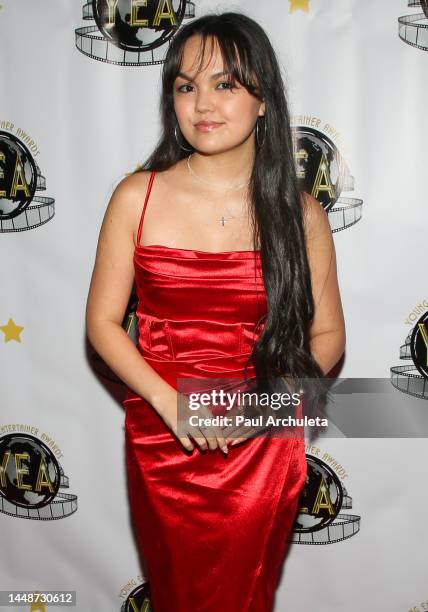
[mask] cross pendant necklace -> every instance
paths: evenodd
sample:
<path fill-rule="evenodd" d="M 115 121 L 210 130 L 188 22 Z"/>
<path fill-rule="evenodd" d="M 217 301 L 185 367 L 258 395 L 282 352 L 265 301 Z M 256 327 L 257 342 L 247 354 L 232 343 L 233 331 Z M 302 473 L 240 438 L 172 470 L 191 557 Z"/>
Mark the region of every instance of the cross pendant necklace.
<path fill-rule="evenodd" d="M 234 216 L 226 217 L 222 216 L 220 217 L 222 218 L 218 219 L 219 223 L 223 228 L 227 222 L 227 220 L 234 219 L 240 219 L 245 218 L 248 216 L 246 215 L 241 215 L 239 216 Z"/>

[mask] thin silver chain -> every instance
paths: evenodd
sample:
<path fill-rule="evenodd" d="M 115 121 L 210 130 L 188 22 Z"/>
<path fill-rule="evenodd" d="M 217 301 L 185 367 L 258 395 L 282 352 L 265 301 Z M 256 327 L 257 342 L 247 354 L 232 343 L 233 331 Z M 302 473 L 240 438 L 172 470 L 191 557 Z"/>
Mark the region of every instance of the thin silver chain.
<path fill-rule="evenodd" d="M 247 215 L 234 216 L 230 214 L 230 211 L 225 207 L 230 216 L 228 217 L 222 216 L 216 219 L 223 228 L 229 219 L 238 219 L 245 218 Z M 187 158 L 187 165 L 189 173 L 193 175 L 196 179 L 202 182 L 211 186 L 214 184 L 203 179 L 196 174 L 191 167 L 190 162 L 190 158 L 193 154 L 192 152 Z M 249 184 L 249 180 L 245 182 L 240 184 L 231 189 L 224 190 L 226 194 L 229 191 L 234 191 L 240 188 Z"/>
<path fill-rule="evenodd" d="M 187 166 L 190 173 L 198 180 L 202 182 L 211 186 L 213 186 L 213 183 L 202 178 L 197 175 L 191 167 L 190 162 L 190 158 L 193 154 L 193 153 L 187 157 Z M 249 180 L 246 181 L 237 185 L 232 189 L 226 188 L 225 192 L 229 191 L 233 191 L 238 189 L 249 184 Z"/>

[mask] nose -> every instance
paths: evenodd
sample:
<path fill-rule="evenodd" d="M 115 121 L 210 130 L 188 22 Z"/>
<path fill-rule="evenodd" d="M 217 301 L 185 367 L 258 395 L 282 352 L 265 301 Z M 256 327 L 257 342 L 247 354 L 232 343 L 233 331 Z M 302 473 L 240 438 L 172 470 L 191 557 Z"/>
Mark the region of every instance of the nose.
<path fill-rule="evenodd" d="M 208 90 L 199 89 L 196 96 L 195 104 L 195 108 L 197 112 L 202 113 L 213 110 L 214 106 L 213 98 L 212 97 L 212 93 Z"/>

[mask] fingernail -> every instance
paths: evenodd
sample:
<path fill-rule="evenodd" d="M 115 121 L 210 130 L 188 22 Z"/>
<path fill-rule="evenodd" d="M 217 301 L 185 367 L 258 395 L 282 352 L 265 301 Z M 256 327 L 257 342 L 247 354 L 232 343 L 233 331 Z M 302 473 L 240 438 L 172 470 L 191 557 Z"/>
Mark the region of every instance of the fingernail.
<path fill-rule="evenodd" d="M 228 449 L 227 445 L 222 447 L 223 452 L 225 452 L 225 454 L 228 454 Z"/>
<path fill-rule="evenodd" d="M 231 445 L 236 445 L 238 441 L 237 440 L 233 440 L 235 441 L 232 441 L 230 445 L 233 446 Z"/>

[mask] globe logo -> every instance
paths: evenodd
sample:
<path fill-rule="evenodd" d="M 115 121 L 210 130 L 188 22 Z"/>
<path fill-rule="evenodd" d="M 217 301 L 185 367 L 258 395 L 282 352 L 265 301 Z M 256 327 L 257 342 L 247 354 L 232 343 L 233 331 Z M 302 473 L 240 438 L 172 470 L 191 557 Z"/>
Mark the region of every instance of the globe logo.
<path fill-rule="evenodd" d="M 15 135 L 4 131 L 0 131 L 0 220 L 3 221 L 9 219 L 15 218 L 27 209 L 34 197 L 37 186 L 37 167 L 29 150 L 23 142 L 18 139 Z"/>
<path fill-rule="evenodd" d="M 0 233 L 15 232 L 33 229 L 48 222 L 55 214 L 54 206 L 55 200 L 51 197 L 36 195 L 37 191 L 46 190 L 46 181 L 32 155 L 30 149 L 38 151 L 37 146 L 33 139 L 21 129 L 8 122 L 8 128 L 17 132 L 18 136 L 9 131 L 0 130 Z M 23 140 L 28 143 L 28 147 L 17 137 L 22 135 Z"/>
<path fill-rule="evenodd" d="M 408 365 L 391 366 L 390 370 L 390 377 L 391 383 L 395 388 L 404 393 L 418 398 L 428 400 L 428 311 L 424 311 L 407 335 L 403 345 L 400 347 L 399 356 L 400 360 L 408 360 Z M 424 305 L 420 304 L 417 309 L 420 313 Z M 414 311 L 411 316 L 412 321 L 417 312 Z"/>
<path fill-rule="evenodd" d="M 419 319 L 413 329 L 410 339 L 410 349 L 413 362 L 415 366 L 424 379 L 428 379 L 428 310 Z"/>
<path fill-rule="evenodd" d="M 297 142 L 294 153 L 297 165 L 298 177 L 306 191 L 310 193 L 322 204 L 326 211 L 331 209 L 339 197 L 345 182 L 346 165 L 335 144 L 325 135 L 314 129 L 300 126 L 297 131 Z"/>
<path fill-rule="evenodd" d="M 134 52 L 146 51 L 163 45 L 174 33 L 181 24 L 185 14 L 186 0 L 117 0 L 113 2 L 106 0 L 92 0 L 92 12 L 99 30 L 106 39 L 116 46 L 127 51 Z"/>
<path fill-rule="evenodd" d="M 124 603 L 121 608 L 121 612 L 133 612 L 137 610 L 143 612 L 151 612 L 152 608 L 150 600 L 150 591 L 148 582 L 144 582 L 144 583 L 137 586 L 129 595 Z"/>
<path fill-rule="evenodd" d="M 333 522 L 339 513 L 342 506 L 343 496 L 343 490 L 339 479 L 333 470 L 326 464 L 317 458 L 312 456 L 307 456 L 307 474 L 306 483 L 300 497 L 299 504 L 299 512 L 296 518 L 293 530 L 296 532 L 311 532 L 323 529 Z"/>
<path fill-rule="evenodd" d="M 57 460 L 47 445 L 31 435 L 24 435 L 8 434 L 0 439 L 0 494 L 9 501 L 20 507 L 36 509 L 43 507 L 51 503 L 57 495 L 60 484 L 60 470 Z"/>
<path fill-rule="evenodd" d="M 330 216 L 329 220 L 333 232 L 347 228 L 357 222 L 361 217 L 362 199 L 341 197 L 342 191 L 350 191 L 354 189 L 353 180 L 346 163 L 335 144 L 328 136 L 312 127 L 304 126 L 293 126 L 293 144 L 297 175 L 300 189 L 310 194 L 319 201 Z"/>
<path fill-rule="evenodd" d="M 306 482 L 300 496 L 298 510 L 289 542 L 311 545 L 331 544 L 350 538 L 359 532 L 361 516 L 342 512 L 340 510 L 352 508 L 352 500 L 335 471 L 324 461 L 312 455 L 307 455 L 307 471 Z M 323 458 L 328 457 L 327 461 L 335 465 L 339 465 L 329 453 L 324 453 Z"/>
<path fill-rule="evenodd" d="M 191 0 L 85 0 L 82 9 L 82 18 L 86 21 L 94 20 L 96 24 L 75 28 L 75 46 L 81 53 L 95 60 L 123 66 L 142 66 L 160 64 L 164 62 L 165 54 L 173 36 L 180 27 L 183 20 L 195 18 L 195 3 Z"/>

